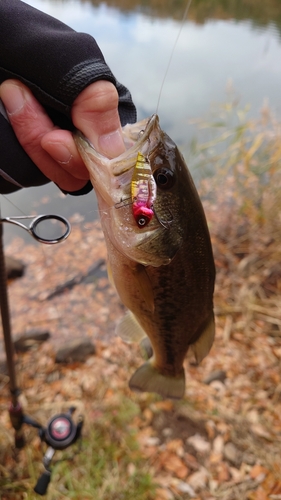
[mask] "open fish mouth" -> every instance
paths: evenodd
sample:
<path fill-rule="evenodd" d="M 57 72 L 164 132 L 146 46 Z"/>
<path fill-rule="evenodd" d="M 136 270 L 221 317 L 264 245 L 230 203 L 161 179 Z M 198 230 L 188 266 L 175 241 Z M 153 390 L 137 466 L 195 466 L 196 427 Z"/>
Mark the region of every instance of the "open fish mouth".
<path fill-rule="evenodd" d="M 134 124 L 127 124 L 122 129 L 123 138 L 126 150 L 126 151 L 117 157 L 111 160 L 105 157 L 96 150 L 88 138 L 86 138 L 82 132 L 77 130 L 74 135 L 76 143 L 81 151 L 82 145 L 79 146 L 79 142 L 83 144 L 84 142 L 84 147 L 90 147 L 97 162 L 102 161 L 104 164 L 104 159 L 112 165 L 112 175 L 117 176 L 132 168 L 132 159 L 135 163 L 139 150 L 146 154 L 152 143 L 155 131 L 159 128 L 159 117 L 155 114 L 152 116 Z"/>
<path fill-rule="evenodd" d="M 133 152 L 133 151 L 138 152 L 143 144 L 147 141 L 150 146 L 151 140 L 151 135 L 153 132 L 153 130 L 159 127 L 159 119 L 157 115 L 153 114 L 152 116 L 134 124 L 128 124 L 122 128 L 123 137 L 126 149 L 126 152 L 122 154 L 119 158 L 127 154 L 129 150 Z"/>

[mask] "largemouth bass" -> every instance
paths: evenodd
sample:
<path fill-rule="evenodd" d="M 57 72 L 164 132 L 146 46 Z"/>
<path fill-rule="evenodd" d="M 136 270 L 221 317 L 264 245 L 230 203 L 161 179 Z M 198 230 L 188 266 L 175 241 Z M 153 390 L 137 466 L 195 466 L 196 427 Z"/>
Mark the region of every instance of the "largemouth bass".
<path fill-rule="evenodd" d="M 127 151 L 117 158 L 109 160 L 97 152 L 89 142 L 78 132 L 75 137 L 76 144 L 87 168 L 97 196 L 102 227 L 107 244 L 109 275 L 123 303 L 129 311 L 117 326 L 117 333 L 126 340 L 139 341 L 147 336 L 150 340 L 154 355 L 132 375 L 129 385 L 132 390 L 155 392 L 164 397 L 181 398 L 185 391 L 185 377 L 183 365 L 188 349 L 192 349 L 198 363 L 207 355 L 213 343 L 215 331 L 213 308 L 213 296 L 215 276 L 215 269 L 209 233 L 202 205 L 190 174 L 183 158 L 176 145 L 160 127 L 158 115 L 132 125 L 126 125 L 122 130 Z"/>

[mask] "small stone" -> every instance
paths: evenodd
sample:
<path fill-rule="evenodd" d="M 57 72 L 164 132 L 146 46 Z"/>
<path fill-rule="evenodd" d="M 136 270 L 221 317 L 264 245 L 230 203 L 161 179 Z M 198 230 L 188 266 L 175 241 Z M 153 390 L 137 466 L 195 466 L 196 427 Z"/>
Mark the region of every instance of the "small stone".
<path fill-rule="evenodd" d="M 10 256 L 5 256 L 5 263 L 6 271 L 8 279 L 13 279 L 18 278 L 23 276 L 25 268 L 25 265 L 20 261 Z"/>
<path fill-rule="evenodd" d="M 211 372 L 203 381 L 203 383 L 208 385 L 214 381 L 217 381 L 224 382 L 227 377 L 227 375 L 225 371 L 223 370 L 218 370 Z"/>
<path fill-rule="evenodd" d="M 209 385 L 217 392 L 217 396 L 222 398 L 226 391 L 226 387 L 225 387 L 224 383 L 218 380 L 213 380 Z"/>
<path fill-rule="evenodd" d="M 163 429 L 162 432 L 163 436 L 165 437 L 169 437 L 173 434 L 173 430 L 171 428 L 167 427 Z"/>
<path fill-rule="evenodd" d="M 159 446 L 160 444 L 160 439 L 158 437 L 150 436 L 152 437 L 147 437 L 146 441 L 145 442 L 146 446 Z"/>
<path fill-rule="evenodd" d="M 63 346 L 57 349 L 55 358 L 55 362 L 60 363 L 68 363 L 76 361 L 79 362 L 84 362 L 87 356 L 94 354 L 96 350 L 94 344 L 88 339 L 75 339 L 68 342 Z"/>
<path fill-rule="evenodd" d="M 224 458 L 236 466 L 239 461 L 239 452 L 233 443 L 229 442 L 225 444 L 224 449 Z"/>
<path fill-rule="evenodd" d="M 176 485 L 176 487 L 179 492 L 188 494 L 190 498 L 195 498 L 196 496 L 196 494 L 193 488 L 186 482 L 182 481 L 178 481 L 178 482 Z"/>
<path fill-rule="evenodd" d="M 51 335 L 48 331 L 38 330 L 31 330 L 29 331 L 28 331 L 23 334 L 17 335 L 14 341 L 14 346 L 16 351 L 19 352 L 25 352 L 33 347 L 38 345 L 49 339 Z"/>

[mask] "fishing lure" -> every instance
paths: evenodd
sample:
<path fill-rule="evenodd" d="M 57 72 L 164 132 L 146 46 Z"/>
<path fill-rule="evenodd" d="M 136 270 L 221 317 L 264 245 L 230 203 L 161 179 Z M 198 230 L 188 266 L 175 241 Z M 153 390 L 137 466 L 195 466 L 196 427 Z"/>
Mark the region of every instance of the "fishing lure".
<path fill-rule="evenodd" d="M 133 174 L 131 184 L 131 195 L 133 214 L 138 226 L 141 228 L 146 226 L 150 221 L 154 214 L 153 207 L 153 203 L 156 197 L 156 184 L 151 169 L 149 161 L 143 154 L 139 152 Z"/>

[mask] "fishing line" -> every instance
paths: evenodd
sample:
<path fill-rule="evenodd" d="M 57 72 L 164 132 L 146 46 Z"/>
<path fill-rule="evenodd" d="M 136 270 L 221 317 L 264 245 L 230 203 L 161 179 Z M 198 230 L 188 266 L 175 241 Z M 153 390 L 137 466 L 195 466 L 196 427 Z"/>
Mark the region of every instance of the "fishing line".
<path fill-rule="evenodd" d="M 23 216 L 27 215 L 13 202 L 5 195 L 3 193 L 1 196 L 9 203 L 15 208 L 20 211 Z"/>
<path fill-rule="evenodd" d="M 158 114 L 159 104 L 160 106 L 160 100 L 161 98 L 164 85 L 171 63 L 176 47 L 185 22 L 192 2 L 192 0 L 189 0 L 185 9 L 182 19 L 181 23 L 180 28 L 177 35 L 170 55 L 165 73 L 163 79 L 160 89 L 159 95 L 156 108 L 156 114 Z"/>

